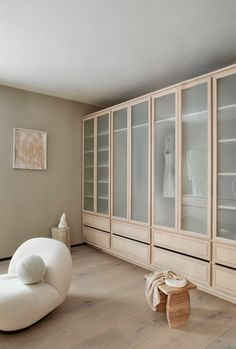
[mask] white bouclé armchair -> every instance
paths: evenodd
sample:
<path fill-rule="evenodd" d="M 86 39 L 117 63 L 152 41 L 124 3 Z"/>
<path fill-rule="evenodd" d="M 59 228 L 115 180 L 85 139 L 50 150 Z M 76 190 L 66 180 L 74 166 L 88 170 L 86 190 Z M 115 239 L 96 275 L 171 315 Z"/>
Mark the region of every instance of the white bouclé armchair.
<path fill-rule="evenodd" d="M 17 249 L 10 262 L 7 274 L 0 275 L 0 330 L 5 331 L 13 331 L 25 328 L 36 322 L 45 316 L 63 302 L 67 294 L 71 281 L 72 265 L 72 261 L 70 253 L 66 245 L 58 241 L 47 238 L 34 238 L 25 242 Z M 46 273 L 44 278 L 41 282 L 30 285 L 23 284 L 16 274 L 16 267 L 18 262 L 24 257 L 31 254 L 40 256 L 43 260 L 46 267 Z"/>

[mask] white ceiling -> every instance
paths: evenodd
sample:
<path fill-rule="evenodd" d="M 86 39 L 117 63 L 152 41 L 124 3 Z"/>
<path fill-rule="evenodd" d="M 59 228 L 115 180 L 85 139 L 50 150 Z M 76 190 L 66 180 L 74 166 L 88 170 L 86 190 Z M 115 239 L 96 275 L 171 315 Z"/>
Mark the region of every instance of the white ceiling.
<path fill-rule="evenodd" d="M 236 0 L 19 0 L 0 0 L 0 84 L 7 85 L 60 97 L 106 106 L 111 105 L 198 75 L 236 62 Z"/>

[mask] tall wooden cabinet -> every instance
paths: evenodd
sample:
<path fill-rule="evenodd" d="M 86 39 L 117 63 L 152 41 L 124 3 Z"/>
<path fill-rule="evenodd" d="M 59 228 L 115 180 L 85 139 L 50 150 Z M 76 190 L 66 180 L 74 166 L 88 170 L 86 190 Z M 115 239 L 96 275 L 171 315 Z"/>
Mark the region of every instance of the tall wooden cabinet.
<path fill-rule="evenodd" d="M 83 210 L 83 215 L 82 219 L 83 225 L 83 238 L 92 244 L 109 249 L 110 247 L 110 112 L 106 111 L 94 115 L 83 120 L 83 161 L 82 192 L 83 200 L 82 204 Z"/>
<path fill-rule="evenodd" d="M 236 68 L 217 73 L 213 78 L 213 99 L 214 111 L 213 115 L 214 119 L 214 155 L 213 162 L 214 166 L 213 177 L 214 182 L 213 199 L 213 286 L 218 292 L 223 293 L 235 301 L 236 289 Z"/>
<path fill-rule="evenodd" d="M 179 124 L 177 116 L 178 106 L 178 93 L 177 89 L 172 89 L 160 93 L 153 96 L 152 101 L 152 170 L 152 195 L 152 226 L 155 230 L 177 232 L 178 216 L 177 208 L 178 186 L 177 180 L 178 166 L 178 126 Z"/>
<path fill-rule="evenodd" d="M 85 117 L 83 123 L 83 240 L 119 257 L 150 269 L 172 269 L 184 275 L 196 283 L 202 289 L 236 303 L 236 138 L 236 65 L 167 88 Z"/>
<path fill-rule="evenodd" d="M 153 129 L 154 137 L 153 150 L 154 156 L 153 187 L 155 195 L 153 201 L 153 264 L 164 269 L 176 269 L 184 275 L 202 286 L 210 286 L 210 262 L 211 205 L 211 86 L 211 82 L 209 78 L 183 84 L 177 88 L 153 96 Z M 161 221 L 161 226 L 155 226 Z"/>
<path fill-rule="evenodd" d="M 116 253 L 126 258 L 130 258 L 144 264 L 150 264 L 150 176 L 151 172 L 150 168 L 151 164 L 151 127 L 150 98 L 144 98 L 121 106 L 117 108 L 112 108 L 111 139 L 112 137 L 111 148 L 111 169 L 112 167 L 111 190 L 112 209 L 111 216 L 111 250 Z"/>

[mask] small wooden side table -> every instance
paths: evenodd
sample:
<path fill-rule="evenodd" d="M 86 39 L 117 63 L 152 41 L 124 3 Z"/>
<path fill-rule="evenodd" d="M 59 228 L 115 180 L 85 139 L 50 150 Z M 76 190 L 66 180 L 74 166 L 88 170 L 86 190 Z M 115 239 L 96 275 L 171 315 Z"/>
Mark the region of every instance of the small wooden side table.
<path fill-rule="evenodd" d="M 57 227 L 53 227 L 51 230 L 52 236 L 53 239 L 58 240 L 62 242 L 67 246 L 69 250 L 71 250 L 70 239 L 70 229 L 69 227 L 62 229 L 61 229 Z"/>
<path fill-rule="evenodd" d="M 160 312 L 166 312 L 167 319 L 170 327 L 173 328 L 179 327 L 187 324 L 189 319 L 190 309 L 190 302 L 189 291 L 196 288 L 196 285 L 188 281 L 185 287 L 181 288 L 175 288 L 168 286 L 164 284 L 159 285 L 160 297 L 161 301 L 156 310 Z"/>

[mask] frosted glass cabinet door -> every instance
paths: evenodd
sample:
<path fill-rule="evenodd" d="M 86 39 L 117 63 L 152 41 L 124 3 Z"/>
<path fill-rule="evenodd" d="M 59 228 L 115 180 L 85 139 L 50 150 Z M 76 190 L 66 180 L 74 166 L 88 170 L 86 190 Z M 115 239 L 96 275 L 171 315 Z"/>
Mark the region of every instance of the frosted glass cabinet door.
<path fill-rule="evenodd" d="M 223 238 L 232 240 L 236 240 L 236 73 L 218 79 L 217 82 L 217 172 L 218 170 L 217 179 L 217 236 Z"/>
<path fill-rule="evenodd" d="M 97 121 L 97 212 L 103 214 L 109 214 L 109 114 L 98 116 Z"/>
<path fill-rule="evenodd" d="M 127 144 L 128 144 L 127 140 L 128 134 L 127 129 L 128 125 L 127 108 L 124 108 L 113 112 L 113 164 L 112 162 L 113 170 L 113 213 L 112 211 L 113 216 L 123 218 L 127 218 Z"/>
<path fill-rule="evenodd" d="M 154 205 L 153 210 L 154 218 L 153 216 L 154 225 L 170 228 L 176 228 L 176 207 L 176 170 L 175 166 L 176 152 L 176 105 L 175 101 L 176 97 L 175 92 L 169 94 L 155 97 L 153 101 L 153 109 L 154 117 L 153 121 L 154 133 L 154 147 L 153 151 L 154 165 L 153 177 L 154 189 Z"/>
<path fill-rule="evenodd" d="M 94 119 L 92 118 L 93 119 L 85 120 L 84 123 L 84 184 L 83 182 L 84 188 L 84 205 L 83 209 L 87 211 L 94 211 Z"/>
<path fill-rule="evenodd" d="M 149 101 L 144 101 L 144 102 L 131 106 L 131 220 L 138 221 L 138 222 L 147 223 L 148 221 L 149 197 L 148 192 L 149 194 Z"/>
<path fill-rule="evenodd" d="M 181 218 L 181 230 L 207 235 L 208 231 L 208 146 L 209 142 L 208 137 L 208 97 L 208 84 L 207 82 L 191 87 L 182 90 L 182 183 L 181 187 L 182 191 Z"/>

